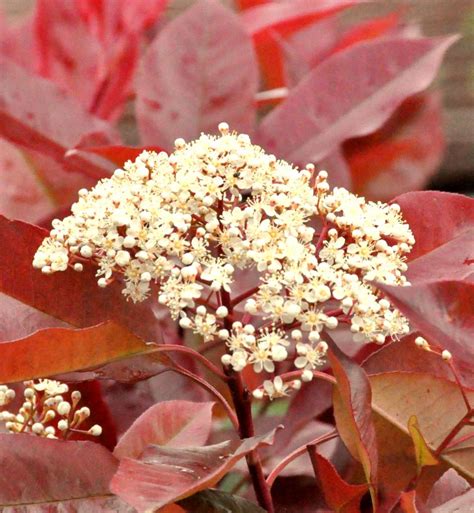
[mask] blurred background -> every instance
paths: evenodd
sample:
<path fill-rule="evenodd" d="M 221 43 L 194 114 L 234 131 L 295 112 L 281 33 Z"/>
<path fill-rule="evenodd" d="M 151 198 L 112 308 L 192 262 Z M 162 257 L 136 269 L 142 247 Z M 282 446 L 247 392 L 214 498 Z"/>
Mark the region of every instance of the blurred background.
<path fill-rule="evenodd" d="M 439 172 L 432 178 L 429 188 L 474 194 L 474 30 L 474 2 L 470 0 L 380 0 L 350 9 L 342 14 L 342 23 L 350 24 L 395 11 L 400 12 L 405 20 L 418 24 L 423 34 L 429 36 L 435 36 L 457 33 L 462 35 L 461 39 L 450 48 L 442 65 L 434 86 L 441 91 L 444 106 L 443 113 L 443 120 L 447 143 L 446 151 Z M 33 9 L 36 0 L 0 0 L 0 7 L 9 23 L 19 21 Z M 167 17 L 175 16 L 193 2 L 193 0 L 171 0 L 167 13 Z M 122 131 L 126 134 L 132 125 L 126 114 L 121 121 Z M 233 0 L 221 0 L 225 5 L 233 6 Z M 128 132 L 128 139 L 133 143 L 133 134 Z"/>

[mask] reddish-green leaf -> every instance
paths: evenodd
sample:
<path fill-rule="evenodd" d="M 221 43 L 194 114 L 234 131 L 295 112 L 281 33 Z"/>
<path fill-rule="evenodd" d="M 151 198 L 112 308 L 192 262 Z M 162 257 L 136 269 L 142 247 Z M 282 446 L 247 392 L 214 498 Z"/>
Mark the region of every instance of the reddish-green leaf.
<path fill-rule="evenodd" d="M 0 382 L 10 383 L 70 372 L 100 365 L 111 361 L 149 352 L 152 350 L 144 341 L 123 327 L 113 322 L 109 322 L 94 327 L 82 329 L 53 328 L 40 330 L 26 338 L 0 343 Z"/>
<path fill-rule="evenodd" d="M 380 374 L 390 372 L 421 372 L 449 380 L 454 381 L 454 377 L 448 365 L 436 353 L 422 351 L 415 343 L 415 339 L 419 335 L 416 331 L 415 333 L 408 335 L 399 341 L 394 341 L 385 345 L 372 354 L 364 361 L 362 366 L 368 375 Z"/>
<path fill-rule="evenodd" d="M 344 355 L 335 344 L 331 344 L 328 356 L 337 384 L 334 388 L 333 399 L 336 424 L 339 434 L 353 457 L 362 464 L 366 480 L 369 486 L 374 507 L 376 507 L 377 467 L 377 453 L 376 436 L 372 418 L 371 400 L 372 394 L 369 380 L 363 369 Z"/>
<path fill-rule="evenodd" d="M 408 423 L 411 416 L 415 415 L 418 421 L 419 429 L 431 451 L 435 451 L 441 443 L 466 413 L 466 406 L 458 386 L 450 381 L 422 373 L 391 372 L 386 374 L 379 374 L 370 377 L 373 395 L 372 400 L 372 405 L 375 412 L 408 437 Z M 441 458 L 468 478 L 474 478 L 474 442 L 471 438 L 464 444 L 442 453 Z M 467 426 L 461 431 L 460 437 L 474 432 L 474 427 Z M 466 390 L 467 395 L 471 402 L 474 400 L 474 391 Z M 392 453 L 396 453 L 399 449 L 396 445 L 391 448 Z M 406 476 L 407 483 L 415 476 Z M 390 479 L 389 475 L 384 479 Z"/>
<path fill-rule="evenodd" d="M 149 302 L 136 305 L 126 301 L 121 292 L 122 284 L 115 283 L 105 289 L 98 288 L 94 270 L 89 268 L 82 273 L 77 273 L 71 270 L 47 276 L 32 267 L 33 256 L 42 241 L 48 234 L 44 229 L 18 221 L 11 221 L 0 215 L 0 234 L 2 242 L 0 246 L 0 292 L 51 316 L 77 327 L 86 327 L 95 325 L 108 320 L 114 320 L 135 332 L 149 341 L 161 341 L 162 333 L 158 332 L 159 322 L 153 313 Z M 165 323 L 161 323 L 162 328 L 166 330 Z"/>
<path fill-rule="evenodd" d="M 252 132 L 255 115 L 254 99 L 258 83 L 257 70 L 251 42 L 236 14 L 224 7 L 215 0 L 200 0 L 163 29 L 148 49 L 141 64 L 137 84 L 137 100 L 136 105 L 139 127 L 143 143 L 161 145 L 169 150 L 178 136 L 188 140 L 198 137 L 201 132 L 215 133 L 220 122 L 227 121 L 232 129 L 247 133 Z"/>
<path fill-rule="evenodd" d="M 472 370 L 474 363 L 474 356 L 471 345 L 474 335 L 474 282 L 450 281 L 438 281 L 434 282 L 423 282 L 407 287 L 396 287 L 377 284 L 395 306 L 408 318 L 412 326 L 420 331 L 422 335 L 443 348 L 447 348 L 455 358 L 454 362 L 463 372 L 467 383 L 474 384 Z"/>
<path fill-rule="evenodd" d="M 431 281 L 445 279 L 462 280 L 474 275 L 474 199 L 462 195 L 442 192 L 427 191 L 407 193 L 398 197 L 393 200 L 401 206 L 403 216 L 410 226 L 414 234 L 416 243 L 409 257 L 409 265 L 407 275 L 411 282 Z M 436 220 L 436 229 L 433 228 L 433 220 Z"/>
<path fill-rule="evenodd" d="M 85 133 L 98 133 L 112 141 L 117 138 L 108 124 L 91 115 L 75 100 L 67 95 L 58 87 L 49 81 L 33 75 L 4 58 L 0 58 L 0 135 L 14 143 L 48 157 L 60 163 L 68 170 L 82 173 L 95 178 L 100 178 L 109 173 L 108 169 L 93 163 L 93 161 L 78 157 L 65 160 L 64 155 L 67 150 L 75 146 Z"/>
<path fill-rule="evenodd" d="M 434 457 L 427 444 L 420 429 L 416 415 L 411 415 L 407 423 L 408 430 L 413 442 L 415 450 L 415 455 L 417 466 L 418 474 L 420 474 L 423 467 L 436 465 L 440 462 Z"/>
<path fill-rule="evenodd" d="M 166 505 L 188 497 L 197 492 L 211 487 L 219 481 L 238 461 L 260 445 L 268 445 L 273 443 L 274 431 L 272 433 L 243 440 L 228 441 L 212 446 L 183 449 L 151 446 L 144 452 L 141 461 L 128 458 L 122 460 L 118 470 L 111 483 L 111 490 L 129 504 L 136 508 L 139 513 L 156 510 Z"/>
<path fill-rule="evenodd" d="M 317 479 L 324 496 L 326 502 L 329 507 L 337 513 L 360 513 L 359 503 L 362 497 L 368 490 L 367 484 L 352 485 L 343 480 L 331 462 L 316 451 L 311 453 L 311 458 Z"/>
<path fill-rule="evenodd" d="M 114 451 L 114 455 L 120 459 L 125 457 L 132 458 L 140 458 L 147 445 L 158 445 L 176 448 L 197 447 L 204 445 L 210 435 L 212 424 L 212 409 L 215 403 L 198 403 L 186 401 L 165 401 L 151 407 L 137 419 L 122 437 Z"/>
<path fill-rule="evenodd" d="M 109 483 L 117 467 L 117 461 L 110 452 L 100 445 L 92 442 L 83 442 L 51 440 L 29 435 L 20 435 L 0 434 L 0 511 L 19 511 L 27 513 L 58 513 L 62 511 L 87 511 L 93 513 L 101 511 L 110 511 L 125 513 L 129 509 L 109 493 Z"/>
<path fill-rule="evenodd" d="M 426 88 L 433 80 L 445 51 L 456 39 L 455 38 L 409 39 L 403 38 L 375 40 L 356 45 L 334 55 L 319 65 L 296 87 L 291 91 L 287 99 L 267 116 L 260 126 L 259 139 L 261 145 L 278 156 L 296 163 L 318 161 L 333 151 L 346 139 L 371 133 L 383 124 L 404 99 Z M 333 101 L 336 94 L 339 101 Z"/>

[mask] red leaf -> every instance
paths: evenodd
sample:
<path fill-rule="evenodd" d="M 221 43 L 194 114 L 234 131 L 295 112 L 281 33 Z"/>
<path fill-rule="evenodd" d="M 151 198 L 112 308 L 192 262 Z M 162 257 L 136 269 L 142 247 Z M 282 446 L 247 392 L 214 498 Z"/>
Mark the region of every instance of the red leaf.
<path fill-rule="evenodd" d="M 16 435 L 0 434 L 0 509 L 7 511 L 34 511 L 40 513 L 48 513 L 54 511 L 110 511 L 125 512 L 126 508 L 115 498 L 110 495 L 108 485 L 117 467 L 117 460 L 102 446 L 97 443 L 53 440 L 22 434 Z"/>
<path fill-rule="evenodd" d="M 109 119 L 116 119 L 120 114 L 129 93 L 139 54 L 140 43 L 145 29 L 155 22 L 164 10 L 168 0 L 143 0 L 131 2 L 120 0 L 112 3 L 99 0 L 72 0 L 68 3 L 57 0 L 39 0 L 35 15 L 35 32 L 39 58 L 38 69 L 42 75 L 53 80 L 64 89 L 80 100 L 84 107 L 98 116 Z"/>
<path fill-rule="evenodd" d="M 284 54 L 286 83 L 289 88 L 296 86 L 310 71 L 314 67 L 330 55 L 331 50 L 337 42 L 339 37 L 339 21 L 337 16 L 331 16 L 308 26 L 292 35 L 287 39 L 280 39 L 280 45 Z"/>
<path fill-rule="evenodd" d="M 411 472 L 408 469 L 414 461 L 413 442 L 409 437 L 408 423 L 411 416 L 416 416 L 423 437 L 431 451 L 435 452 L 457 424 L 467 414 L 466 404 L 457 384 L 450 381 L 422 373 L 390 372 L 369 377 L 372 388 L 372 405 L 379 430 L 385 424 L 381 434 L 380 453 L 389 458 L 384 463 L 391 466 L 391 472 L 381 461 L 379 477 L 381 488 L 393 489 L 394 484 L 402 484 L 403 490 L 416 475 L 416 468 L 414 464 Z M 449 450 L 443 451 L 440 457 L 444 462 L 454 467 L 470 480 L 474 477 L 474 446 L 472 438 L 474 427 L 465 425 L 458 439 L 469 435 L 470 437 Z M 403 432 L 409 444 L 409 449 L 404 448 L 404 442 L 390 446 L 386 445 L 390 438 L 385 435 L 383 431 L 387 431 L 387 422 L 389 433 L 393 427 Z M 465 389 L 466 399 L 471 403 L 474 397 L 474 390 Z M 393 463 L 398 460 L 398 469 L 393 467 Z M 443 470 L 438 467 L 432 471 Z M 393 435 L 396 439 L 400 437 Z"/>
<path fill-rule="evenodd" d="M 369 20 L 357 25 L 346 32 L 332 49 L 332 53 L 336 53 L 356 44 L 365 41 L 377 38 L 396 28 L 400 21 L 400 15 L 396 11 L 382 17 Z"/>
<path fill-rule="evenodd" d="M 95 327 L 77 330 L 62 328 L 53 328 L 41 330 L 23 339 L 0 343 L 2 357 L 0 361 L 0 382 L 11 383 L 99 366 L 112 360 L 130 357 L 134 355 L 150 352 L 151 348 L 146 346 L 144 341 L 116 323 L 110 322 Z M 54 353 L 55 357 L 51 358 Z"/>
<path fill-rule="evenodd" d="M 281 2 L 267 3 L 263 5 L 259 5 L 242 13 L 242 18 L 247 31 L 258 41 L 260 38 L 264 39 L 271 31 L 275 31 L 282 35 L 288 35 L 302 28 L 306 25 L 321 19 L 337 12 L 342 9 L 361 2 L 358 0 L 322 0 L 316 3 L 312 0 L 294 0 L 290 2 Z"/>
<path fill-rule="evenodd" d="M 112 4 L 106 0 L 76 0 L 77 7 L 81 15 L 86 21 L 92 32 L 105 44 L 112 44 L 116 39 L 132 33 L 139 33 L 151 27 L 159 18 L 164 12 L 168 4 L 168 0 L 135 0 L 131 3 L 126 0 L 117 0 Z"/>
<path fill-rule="evenodd" d="M 33 22 L 32 16 L 30 16 L 20 22 L 10 26 L 7 23 L 3 18 L 0 11 L 0 54 L 21 66 L 34 72 L 35 63 L 31 56 L 33 46 L 34 48 L 33 37 L 33 32 L 32 28 Z"/>
<path fill-rule="evenodd" d="M 122 113 L 125 104 L 131 92 L 132 83 L 139 57 L 139 38 L 131 34 L 127 39 L 115 44 L 115 53 L 110 59 L 106 76 L 98 83 L 92 99 L 89 105 L 89 111 L 100 118 L 112 120 L 117 120 Z"/>
<path fill-rule="evenodd" d="M 331 462 L 324 457 L 316 451 L 310 453 L 316 476 L 326 501 L 327 505 L 337 513 L 360 513 L 359 503 L 362 497 L 368 490 L 367 484 L 352 485 L 343 480 Z"/>
<path fill-rule="evenodd" d="M 331 513 L 324 504 L 324 501 L 318 488 L 315 484 L 313 477 L 298 476 L 298 477 L 279 478 L 278 486 L 273 487 L 272 494 L 273 500 L 277 513 Z"/>
<path fill-rule="evenodd" d="M 434 485 L 427 500 L 427 506 L 431 508 L 439 507 L 451 500 L 455 498 L 463 495 L 471 489 L 470 484 L 453 469 L 448 469 L 443 475 Z"/>
<path fill-rule="evenodd" d="M 282 423 L 285 427 L 285 431 L 282 434 L 283 437 L 287 431 L 293 431 L 303 426 L 312 419 L 316 418 L 331 407 L 331 401 L 332 385 L 327 382 L 318 380 L 314 380 L 304 386 L 290 398 L 290 402 L 287 413 Z"/>
<path fill-rule="evenodd" d="M 156 404 L 144 412 L 132 425 L 123 436 L 115 449 L 114 454 L 118 459 L 129 458 L 139 459 L 148 445 L 157 445 L 178 448 L 199 447 L 205 444 L 210 434 L 212 426 L 212 409 L 215 404 L 211 402 L 203 403 L 198 403 L 186 401 L 167 401 Z"/>
<path fill-rule="evenodd" d="M 400 506 L 403 513 L 421 513 L 417 507 L 416 502 L 416 490 L 411 491 L 402 493 L 400 499 Z"/>
<path fill-rule="evenodd" d="M 462 280 L 474 275 L 474 266 L 472 260 L 474 256 L 474 199 L 461 195 L 449 193 L 429 191 L 425 192 L 411 192 L 398 197 L 392 200 L 401 206 L 403 216 L 410 226 L 414 234 L 416 242 L 412 251 L 409 256 L 409 262 L 407 274 L 409 280 L 414 283 L 444 279 Z M 433 220 L 436 220 L 436 229 L 433 229 Z"/>
<path fill-rule="evenodd" d="M 400 340 L 385 345 L 366 359 L 362 366 L 369 376 L 382 373 L 395 372 L 427 373 L 437 377 L 454 381 L 454 376 L 444 361 L 437 355 L 433 353 L 421 352 L 419 347 L 416 346 L 415 339 L 418 335 L 418 332 L 407 336 Z"/>
<path fill-rule="evenodd" d="M 198 137 L 201 132 L 216 133 L 218 122 L 227 121 L 233 130 L 248 133 L 252 132 L 255 115 L 254 99 L 257 89 L 257 71 L 250 39 L 246 34 L 237 16 L 215 0 L 201 0 L 165 27 L 151 45 L 144 57 L 137 80 L 137 114 L 142 141 L 146 144 L 159 144 L 170 150 L 176 137 L 183 137 L 188 140 Z"/>
<path fill-rule="evenodd" d="M 11 144 L 0 138 L 0 179 L 2 183 L 2 193 L 0 197 L 0 212 L 6 216 L 32 222 L 36 221 L 48 215 L 55 209 L 54 201 L 46 195 L 37 177 L 34 176 L 33 170 L 30 164 L 21 152 Z"/>
<path fill-rule="evenodd" d="M 5 59 L 0 59 L 0 135 L 14 143 L 35 151 L 60 163 L 68 170 L 80 172 L 95 178 L 100 178 L 109 173 L 108 169 L 100 167 L 83 158 L 64 159 L 65 152 L 76 145 L 86 132 L 102 133 L 110 142 L 116 137 L 106 123 L 90 115 L 74 100 L 66 95 L 56 86 L 48 81 L 32 75 Z"/>
<path fill-rule="evenodd" d="M 2 241 L 0 248 L 0 292 L 12 297 L 38 310 L 78 327 L 92 326 L 107 320 L 115 320 L 148 340 L 157 340 L 160 321 L 154 316 L 151 303 L 143 303 L 136 305 L 126 301 L 121 292 L 122 285 L 117 282 L 104 289 L 98 289 L 94 270 L 89 268 L 80 273 L 69 271 L 50 276 L 46 276 L 32 267 L 32 259 L 41 241 L 49 234 L 44 229 L 18 221 L 11 221 L 0 215 L 0 233 Z"/>
<path fill-rule="evenodd" d="M 243 440 L 230 441 L 211 446 L 183 449 L 151 446 L 143 454 L 142 461 L 126 458 L 121 461 L 119 468 L 111 483 L 111 490 L 135 508 L 140 513 L 158 509 L 168 504 L 190 496 L 197 492 L 213 486 L 243 457 L 260 445 L 268 445 L 273 443 L 274 431 L 272 433 Z"/>
<path fill-rule="evenodd" d="M 242 14 L 242 19 L 247 31 L 253 38 L 260 64 L 265 80 L 267 88 L 275 88 L 283 86 L 285 82 L 284 73 L 283 57 L 280 50 L 279 38 L 286 37 L 310 24 L 335 14 L 341 10 L 356 4 L 359 0 L 322 0 L 318 2 L 311 0 L 294 0 L 290 2 L 268 3 L 245 10 Z"/>
<path fill-rule="evenodd" d="M 248 9 L 256 6 L 265 4 L 270 2 L 272 0 L 236 0 L 237 5 L 240 10 Z"/>
<path fill-rule="evenodd" d="M 455 41 L 455 37 L 416 40 L 403 38 L 387 40 L 377 40 L 360 44 L 338 53 L 317 66 L 300 84 L 291 91 L 287 99 L 270 113 L 262 122 L 259 132 L 260 144 L 267 150 L 292 162 L 301 163 L 321 160 L 346 139 L 371 133 L 383 124 L 405 98 L 425 89 L 433 79 L 446 50 Z"/>
<path fill-rule="evenodd" d="M 350 140 L 344 144 L 344 153 L 351 170 L 355 192 L 371 198 L 387 201 L 397 194 L 423 188 L 439 167 L 444 153 L 445 143 L 442 125 L 442 108 L 439 94 L 423 94 L 407 99 L 381 128 L 372 134 L 364 137 Z"/>
<path fill-rule="evenodd" d="M 51 79 L 63 89 L 78 99 L 87 110 L 92 102 L 103 72 L 100 68 L 100 61 L 102 49 L 100 43 L 88 29 L 84 19 L 79 15 L 75 0 L 64 2 L 57 0 L 37 0 L 34 23 L 34 31 L 37 50 L 37 71 L 44 77 Z"/>
<path fill-rule="evenodd" d="M 335 344 L 331 344 L 328 356 L 337 384 L 334 390 L 333 398 L 336 426 L 343 441 L 354 458 L 362 464 L 366 480 L 369 486 L 373 504 L 376 509 L 377 469 L 377 452 L 376 435 L 373 423 L 371 403 L 372 395 L 369 379 L 363 369 L 352 361 L 341 352 Z"/>
<path fill-rule="evenodd" d="M 141 147 L 115 146 L 86 146 L 78 145 L 75 149 L 68 152 L 68 156 L 78 151 L 83 152 L 96 154 L 108 160 L 118 166 L 123 166 L 124 163 L 129 160 L 133 161 L 145 150 L 158 152 L 163 151 L 161 148 L 155 146 Z"/>
<path fill-rule="evenodd" d="M 423 336 L 439 344 L 443 349 L 447 348 L 455 358 L 455 363 L 465 375 L 465 382 L 474 386 L 474 378 L 472 374 L 472 369 L 474 365 L 474 354 L 470 345 L 474 335 L 474 282 L 448 281 L 439 281 L 416 284 L 409 287 L 397 287 L 380 284 L 376 284 L 386 295 L 393 304 L 408 318 L 413 327 L 419 330 Z"/>

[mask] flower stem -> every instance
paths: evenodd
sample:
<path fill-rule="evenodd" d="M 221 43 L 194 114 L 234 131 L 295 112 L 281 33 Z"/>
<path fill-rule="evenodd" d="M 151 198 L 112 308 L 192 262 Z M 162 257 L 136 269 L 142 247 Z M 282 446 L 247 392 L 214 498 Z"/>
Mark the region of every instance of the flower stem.
<path fill-rule="evenodd" d="M 250 438 L 254 436 L 255 432 L 252 415 L 251 406 L 251 394 L 243 382 L 241 374 L 235 371 L 230 367 L 225 367 L 224 371 L 228 378 L 228 386 L 232 397 L 239 426 L 239 435 L 241 439 Z M 253 486 L 259 505 L 269 513 L 274 513 L 274 509 L 270 489 L 266 482 L 261 460 L 257 448 L 246 455 L 246 460 Z M 229 293 L 225 291 L 221 291 L 221 295 L 222 305 L 227 307 L 230 314 L 232 311 L 232 304 Z M 226 329 L 231 329 L 231 323 L 229 317 L 224 320 Z"/>
<path fill-rule="evenodd" d="M 238 296 L 231 302 L 232 306 L 235 306 L 254 294 L 258 292 L 259 288 L 259 286 L 250 289 Z"/>
<path fill-rule="evenodd" d="M 278 476 L 290 463 L 303 454 L 308 451 L 311 457 L 310 448 L 322 443 L 330 440 L 338 436 L 337 430 L 334 430 L 330 432 L 320 436 L 310 442 L 303 445 L 299 447 L 293 451 L 282 460 L 279 463 L 272 471 L 269 475 L 267 479 L 267 484 L 271 487 Z"/>
<path fill-rule="evenodd" d="M 226 382 L 227 378 L 223 372 L 214 365 L 211 361 L 206 358 L 200 353 L 189 347 L 176 344 L 163 344 L 158 346 L 156 350 L 159 352 L 175 352 L 187 354 L 194 358 L 205 366 L 209 370 L 215 374 L 215 375 Z"/>
<path fill-rule="evenodd" d="M 227 371 L 229 389 L 231 393 L 234 404 L 239 425 L 239 435 L 241 439 L 253 437 L 255 434 L 251 409 L 251 397 L 249 391 L 244 385 L 240 374 L 229 368 Z M 274 513 L 274 509 L 270 489 L 266 482 L 260 457 L 258 451 L 254 450 L 246 456 L 249 472 L 258 502 L 268 513 Z"/>
<path fill-rule="evenodd" d="M 230 420 L 235 428 L 238 429 L 239 425 L 239 422 L 233 410 L 230 405 L 218 390 L 211 385 L 204 379 L 196 375 L 182 367 L 176 364 L 174 366 L 169 368 L 170 371 L 175 372 L 187 377 L 195 382 L 200 386 L 206 390 L 217 399 L 224 408 Z"/>

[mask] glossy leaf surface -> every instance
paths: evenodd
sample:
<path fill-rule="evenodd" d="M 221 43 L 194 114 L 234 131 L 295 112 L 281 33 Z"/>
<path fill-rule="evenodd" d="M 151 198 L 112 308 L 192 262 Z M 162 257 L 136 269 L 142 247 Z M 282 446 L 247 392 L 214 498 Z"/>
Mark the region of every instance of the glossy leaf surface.
<path fill-rule="evenodd" d="M 122 437 L 114 451 L 114 455 L 118 458 L 139 458 L 148 445 L 156 445 L 176 448 L 197 447 L 205 444 L 211 432 L 212 410 L 214 403 L 198 403 L 186 401 L 165 401 L 152 406 L 137 419 Z"/>
<path fill-rule="evenodd" d="M 0 508 L 5 511 L 23 511 L 29 513 L 44 513 L 64 511 L 89 511 L 93 513 L 110 510 L 124 512 L 128 509 L 120 505 L 116 498 L 112 497 L 108 489 L 109 482 L 117 467 L 117 461 L 110 452 L 100 445 L 92 442 L 68 442 L 45 439 L 29 435 L 12 435 L 0 434 Z"/>
<path fill-rule="evenodd" d="M 243 457 L 258 446 L 264 444 L 271 444 L 273 440 L 273 433 L 266 435 L 242 440 L 231 441 L 212 446 L 184 449 L 150 446 L 144 453 L 141 461 L 128 458 L 122 459 L 118 471 L 111 482 L 111 490 L 128 503 L 137 509 L 139 513 L 160 508 L 168 504 L 185 498 L 197 492 L 213 486 Z"/>
<path fill-rule="evenodd" d="M 328 352 L 328 358 L 337 381 L 333 394 L 333 403 L 337 429 L 346 446 L 354 458 L 362 464 L 366 480 L 370 488 L 373 504 L 376 505 L 377 461 L 377 450 L 375 430 L 373 424 L 371 403 L 372 397 L 371 386 L 368 378 L 363 369 L 348 358 L 333 344 Z"/>
<path fill-rule="evenodd" d="M 425 89 L 434 78 L 445 51 L 454 42 L 455 38 L 415 39 L 376 40 L 356 45 L 336 54 L 318 66 L 296 87 L 291 92 L 287 99 L 267 116 L 260 126 L 259 141 L 267 150 L 295 163 L 319 161 L 334 150 L 346 139 L 371 133 L 382 125 L 406 97 Z M 334 95 L 338 96 L 338 101 L 334 101 Z"/>
<path fill-rule="evenodd" d="M 32 266 L 33 257 L 41 242 L 48 234 L 44 229 L 18 221 L 12 221 L 0 216 L 0 232 L 3 242 L 0 248 L 0 292 L 16 299 L 40 311 L 77 327 L 92 326 L 108 320 L 114 320 L 142 336 L 148 341 L 158 341 L 159 334 L 157 330 L 158 322 L 149 306 L 145 302 L 135 306 L 126 301 L 121 292 L 121 283 L 115 283 L 105 289 L 98 288 L 94 269 L 87 269 L 80 274 L 71 270 L 48 276 L 44 275 Z"/>
<path fill-rule="evenodd" d="M 151 351 L 144 341 L 116 323 L 109 322 L 94 327 L 82 329 L 53 328 L 40 330 L 26 338 L 0 343 L 0 349 L 2 357 L 0 361 L 0 382 L 11 383 L 80 370 Z"/>

